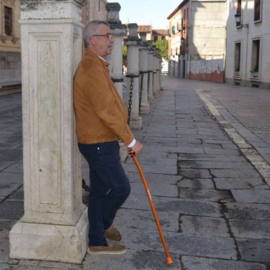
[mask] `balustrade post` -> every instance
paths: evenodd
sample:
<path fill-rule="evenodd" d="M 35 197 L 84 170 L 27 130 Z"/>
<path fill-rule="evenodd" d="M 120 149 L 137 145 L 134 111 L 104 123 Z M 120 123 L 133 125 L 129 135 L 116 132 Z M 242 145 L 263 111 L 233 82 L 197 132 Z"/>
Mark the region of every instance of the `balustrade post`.
<path fill-rule="evenodd" d="M 22 54 L 22 88 L 23 126 L 23 156 L 24 186 L 24 215 L 13 227 L 9 234 L 10 244 L 10 259 L 29 259 L 81 263 L 88 247 L 88 226 L 87 207 L 82 203 L 81 156 L 78 149 L 75 128 L 75 120 L 73 108 L 73 77 L 82 56 L 82 10 L 83 0 L 71 0 L 67 1 L 49 0 L 43 3 L 39 0 L 21 0 L 21 32 Z"/>
<path fill-rule="evenodd" d="M 123 51 L 122 47 L 123 37 L 127 35 L 127 27 L 120 22 L 119 18 L 119 14 L 121 7 L 119 3 L 106 3 L 106 9 L 108 13 L 108 18 L 107 20 L 110 25 L 111 31 L 114 36 L 114 41 L 112 49 L 112 52 L 106 59 L 109 64 L 109 73 L 112 80 L 118 92 L 123 100 L 123 83 L 124 79 L 123 70 Z M 120 153 L 121 161 L 125 161 L 128 155 L 128 150 L 126 146 L 121 142 L 119 142 L 120 148 Z"/>
<path fill-rule="evenodd" d="M 144 43 L 144 45 L 140 47 L 140 81 L 140 90 L 139 105 L 140 113 L 143 114 L 149 114 L 150 112 L 150 106 L 148 102 L 148 93 L 147 89 L 148 85 L 148 50 L 146 42 L 145 44 L 146 38 L 146 33 L 142 33 L 141 36 L 142 40 Z"/>
<path fill-rule="evenodd" d="M 129 34 L 128 38 L 124 40 L 124 43 L 127 47 L 127 70 L 128 68 L 127 75 L 127 100 L 126 104 L 129 116 L 129 124 L 131 128 L 136 129 L 142 129 L 142 119 L 139 115 L 139 75 L 140 77 L 139 70 L 139 48 L 142 41 L 138 37 L 137 31 L 138 25 L 134 23 L 128 25 L 129 29 Z"/>

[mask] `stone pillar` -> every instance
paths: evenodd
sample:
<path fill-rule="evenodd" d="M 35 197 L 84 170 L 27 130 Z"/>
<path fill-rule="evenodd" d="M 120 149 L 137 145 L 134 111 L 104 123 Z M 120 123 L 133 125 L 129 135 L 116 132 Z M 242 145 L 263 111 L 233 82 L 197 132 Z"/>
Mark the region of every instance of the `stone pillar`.
<path fill-rule="evenodd" d="M 105 59 L 110 63 L 109 68 L 109 73 L 112 80 L 114 84 L 118 91 L 119 95 L 123 98 L 123 85 L 124 75 L 122 74 L 123 58 L 123 52 L 122 47 L 123 37 L 127 35 L 127 29 L 125 25 L 123 25 L 119 19 L 119 14 L 121 7 L 119 3 L 106 3 L 106 9 L 108 13 L 108 23 L 110 23 L 110 27 L 111 31 L 114 36 L 114 41 L 112 49 L 112 53 Z M 120 153 L 121 161 L 125 161 L 128 155 L 128 150 L 126 146 L 121 142 L 119 142 L 120 148 Z"/>
<path fill-rule="evenodd" d="M 21 14 L 22 62 L 22 73 L 23 141 L 24 181 L 24 216 L 15 224 L 10 232 L 10 259 L 27 259 L 57 261 L 76 263 L 81 263 L 87 250 L 88 242 L 88 227 L 87 208 L 82 203 L 81 174 L 80 170 L 81 162 L 77 144 L 73 106 L 73 77 L 78 64 L 82 56 L 82 31 L 81 16 L 83 1 L 77 0 L 62 1 L 54 0 L 49 0 L 43 3 L 38 0 L 29 1 L 21 0 Z"/>
<path fill-rule="evenodd" d="M 141 39 L 138 38 L 137 29 L 138 25 L 134 23 L 128 25 L 129 29 L 129 34 L 128 38 L 124 40 L 124 43 L 127 47 L 127 100 L 126 105 L 129 110 L 129 102 L 130 92 L 132 93 L 132 102 L 130 116 L 130 127 L 134 129 L 142 129 L 142 119 L 139 115 L 139 47 L 141 44 Z M 132 92 L 131 91 L 133 87 Z"/>
<path fill-rule="evenodd" d="M 162 86 L 162 63 L 163 59 L 161 55 L 160 54 L 159 65 L 160 73 L 159 80 L 160 90 L 163 91 L 164 90 Z"/>
<path fill-rule="evenodd" d="M 150 112 L 150 106 L 148 102 L 148 93 L 147 89 L 148 85 L 148 50 L 146 46 L 142 46 L 140 49 L 140 71 L 141 79 L 140 83 L 141 101 L 141 114 L 149 114 Z M 142 90 L 141 88 L 142 86 Z"/>
<path fill-rule="evenodd" d="M 158 96 L 157 89 L 157 68 L 156 64 L 157 50 L 156 51 L 155 46 L 152 47 L 154 47 L 153 62 L 153 96 L 156 98 Z"/>
<path fill-rule="evenodd" d="M 154 58 L 153 60 L 154 49 L 150 46 L 149 45 L 148 54 L 148 65 L 149 77 L 148 88 L 149 86 L 148 98 L 149 104 L 154 104 L 155 102 L 154 96 L 153 93 L 153 64 Z"/>

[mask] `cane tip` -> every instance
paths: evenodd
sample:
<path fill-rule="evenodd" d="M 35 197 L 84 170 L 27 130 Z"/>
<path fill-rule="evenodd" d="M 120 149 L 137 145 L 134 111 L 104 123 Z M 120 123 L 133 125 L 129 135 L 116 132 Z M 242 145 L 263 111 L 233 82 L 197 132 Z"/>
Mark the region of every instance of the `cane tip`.
<path fill-rule="evenodd" d="M 168 257 L 167 260 L 167 264 L 172 264 L 173 262 L 174 261 L 170 258 L 172 257 Z"/>

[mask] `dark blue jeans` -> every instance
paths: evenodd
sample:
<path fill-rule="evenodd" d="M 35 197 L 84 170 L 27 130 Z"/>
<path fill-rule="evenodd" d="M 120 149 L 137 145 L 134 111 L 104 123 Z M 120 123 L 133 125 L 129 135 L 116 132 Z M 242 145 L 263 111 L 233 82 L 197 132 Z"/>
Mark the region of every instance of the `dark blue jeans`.
<path fill-rule="evenodd" d="M 89 230 L 89 246 L 100 246 L 106 244 L 106 239 L 104 236 L 104 230 L 109 228 L 112 224 L 118 209 L 120 208 L 130 194 L 130 183 L 120 162 L 119 147 L 118 141 L 111 142 L 92 144 L 78 144 L 80 151 L 87 161 L 89 165 L 90 173 L 90 191 L 88 205 L 88 214 L 90 227 Z"/>

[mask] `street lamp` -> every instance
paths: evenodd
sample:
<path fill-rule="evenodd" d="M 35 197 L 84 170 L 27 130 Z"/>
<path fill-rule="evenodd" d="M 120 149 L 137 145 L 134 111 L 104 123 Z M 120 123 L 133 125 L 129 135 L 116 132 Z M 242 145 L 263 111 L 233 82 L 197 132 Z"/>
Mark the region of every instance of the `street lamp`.
<path fill-rule="evenodd" d="M 236 26 L 237 27 L 244 27 L 248 29 L 249 28 L 249 24 L 241 24 L 241 19 L 242 15 L 240 13 L 236 13 L 238 14 L 235 14 Z"/>

